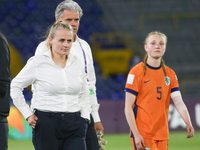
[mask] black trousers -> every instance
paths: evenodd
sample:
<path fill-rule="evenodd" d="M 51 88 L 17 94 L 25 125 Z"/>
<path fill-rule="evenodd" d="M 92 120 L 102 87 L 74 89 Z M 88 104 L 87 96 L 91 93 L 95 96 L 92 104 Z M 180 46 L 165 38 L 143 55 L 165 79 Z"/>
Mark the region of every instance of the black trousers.
<path fill-rule="evenodd" d="M 96 132 L 94 128 L 94 121 L 92 115 L 90 115 L 90 118 L 91 122 L 88 126 L 86 137 L 86 140 L 87 150 L 99 150 L 99 147 L 98 140 Z"/>
<path fill-rule="evenodd" d="M 8 126 L 7 117 L 0 116 L 0 150 L 7 150 L 8 148 L 8 133 L 9 129 Z"/>
<path fill-rule="evenodd" d="M 35 150 L 86 150 L 86 144 L 85 140 L 86 132 L 88 125 L 85 119 L 80 116 L 80 112 L 70 113 L 58 113 L 44 112 L 36 110 L 35 114 L 38 118 L 35 128 L 34 130 L 33 128 L 32 140 Z"/>

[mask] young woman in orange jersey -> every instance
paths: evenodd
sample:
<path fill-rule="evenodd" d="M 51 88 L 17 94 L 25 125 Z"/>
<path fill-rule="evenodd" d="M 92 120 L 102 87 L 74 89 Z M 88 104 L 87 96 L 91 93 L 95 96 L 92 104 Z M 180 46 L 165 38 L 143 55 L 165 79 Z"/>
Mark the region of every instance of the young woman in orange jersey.
<path fill-rule="evenodd" d="M 187 138 L 191 138 L 194 133 L 194 129 L 192 125 L 188 111 L 182 99 L 177 78 L 175 72 L 164 64 L 162 57 L 164 54 L 166 49 L 167 39 L 166 35 L 160 32 L 155 31 L 148 34 L 145 40 L 144 48 L 147 53 L 143 61 L 131 69 L 128 75 L 125 89 L 126 93 L 125 106 L 125 112 L 126 118 L 131 130 L 131 139 L 133 150 L 168 150 L 168 140 L 169 136 L 168 121 L 168 115 L 170 100 L 170 96 L 173 101 L 176 108 L 182 118 L 186 124 L 186 127 L 188 134 Z"/>

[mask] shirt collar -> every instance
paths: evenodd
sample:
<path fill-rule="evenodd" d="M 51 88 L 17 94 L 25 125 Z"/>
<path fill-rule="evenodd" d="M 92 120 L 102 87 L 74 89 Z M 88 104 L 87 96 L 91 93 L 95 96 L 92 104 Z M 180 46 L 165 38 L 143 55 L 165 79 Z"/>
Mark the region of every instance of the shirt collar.
<path fill-rule="evenodd" d="M 157 70 L 161 68 L 161 64 L 159 67 L 155 67 L 151 66 L 148 64 L 145 65 L 151 69 Z"/>
<path fill-rule="evenodd" d="M 69 52 L 68 58 L 67 61 L 67 65 L 65 66 L 68 66 L 73 62 L 75 55 Z M 49 49 L 45 52 L 41 54 L 51 59 L 51 61 L 53 61 L 52 58 L 51 50 Z"/>
<path fill-rule="evenodd" d="M 74 42 L 79 42 L 80 40 L 80 39 L 77 34 Z"/>

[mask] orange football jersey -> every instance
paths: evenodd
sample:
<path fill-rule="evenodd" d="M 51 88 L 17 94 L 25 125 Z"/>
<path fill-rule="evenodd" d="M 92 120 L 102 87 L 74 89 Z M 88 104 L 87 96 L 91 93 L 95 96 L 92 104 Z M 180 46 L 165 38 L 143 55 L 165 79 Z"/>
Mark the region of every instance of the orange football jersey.
<path fill-rule="evenodd" d="M 159 68 L 152 67 L 147 64 L 146 69 L 146 75 L 144 75 L 145 70 L 143 61 L 131 69 L 128 75 L 125 88 L 125 91 L 136 95 L 135 105 L 133 109 L 136 119 L 136 124 L 140 134 L 145 138 L 157 140 L 164 140 L 168 139 L 169 134 L 168 123 L 168 115 L 170 99 L 170 94 L 175 91 L 179 90 L 179 86 L 177 78 L 175 72 L 171 69 L 165 65 L 167 76 L 165 76 L 162 66 L 158 67 Z M 131 132 L 131 136 L 133 136 L 132 134 Z"/>

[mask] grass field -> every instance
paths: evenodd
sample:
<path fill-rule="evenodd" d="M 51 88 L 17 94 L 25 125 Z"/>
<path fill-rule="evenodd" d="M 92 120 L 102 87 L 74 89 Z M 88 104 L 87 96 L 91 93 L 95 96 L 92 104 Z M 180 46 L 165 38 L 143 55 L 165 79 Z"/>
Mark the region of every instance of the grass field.
<path fill-rule="evenodd" d="M 169 139 L 169 150 L 200 150 L 200 131 L 196 131 L 194 137 L 190 139 L 188 139 L 186 138 L 187 134 L 187 132 L 170 132 Z M 106 146 L 106 150 L 132 150 L 132 148 L 128 134 L 107 134 L 109 135 L 105 135 L 104 139 L 108 141 L 107 145 Z M 8 144 L 8 150 L 34 150 L 31 140 L 15 141 L 17 140 L 9 139 Z"/>

